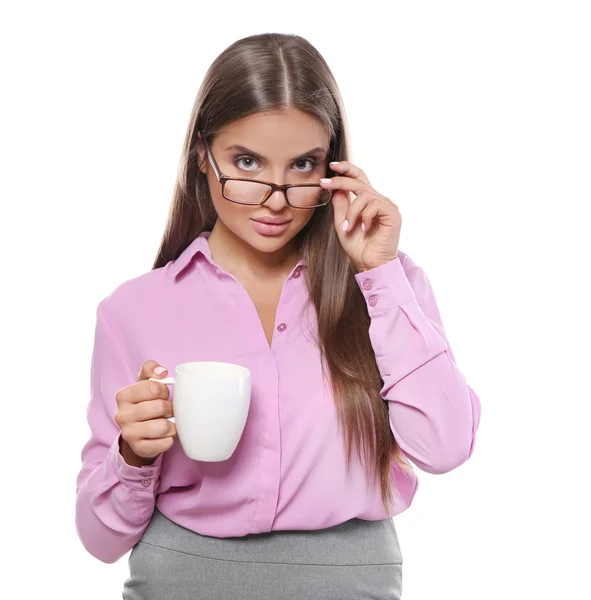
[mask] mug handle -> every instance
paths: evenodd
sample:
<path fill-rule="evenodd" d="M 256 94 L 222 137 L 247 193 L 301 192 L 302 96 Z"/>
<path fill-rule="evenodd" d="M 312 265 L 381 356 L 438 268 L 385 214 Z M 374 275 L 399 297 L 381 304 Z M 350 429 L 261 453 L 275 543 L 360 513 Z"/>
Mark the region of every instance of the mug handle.
<path fill-rule="evenodd" d="M 157 381 L 164 384 L 174 384 L 174 376 L 170 376 L 163 379 L 152 378 L 148 378 L 148 379 L 153 381 Z M 166 417 L 166 419 L 174 423 L 176 423 L 175 418 L 174 416 L 170 417 Z"/>

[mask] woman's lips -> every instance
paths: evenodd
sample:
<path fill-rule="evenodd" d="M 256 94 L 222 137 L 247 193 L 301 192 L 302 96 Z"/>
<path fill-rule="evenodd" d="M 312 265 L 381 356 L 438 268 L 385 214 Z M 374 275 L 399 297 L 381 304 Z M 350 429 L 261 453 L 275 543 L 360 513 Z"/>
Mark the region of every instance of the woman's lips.
<path fill-rule="evenodd" d="M 269 236 L 274 236 L 279 235 L 285 232 L 289 226 L 289 221 L 275 224 L 262 222 L 257 220 L 251 219 L 251 221 L 256 232 L 262 235 Z"/>

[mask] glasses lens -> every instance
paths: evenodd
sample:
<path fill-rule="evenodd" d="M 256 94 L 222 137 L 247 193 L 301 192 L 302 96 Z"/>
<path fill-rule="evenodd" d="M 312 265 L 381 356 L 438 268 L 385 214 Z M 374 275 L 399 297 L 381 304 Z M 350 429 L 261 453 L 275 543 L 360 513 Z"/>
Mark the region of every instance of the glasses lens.
<path fill-rule="evenodd" d="M 227 180 L 224 189 L 224 194 L 227 199 L 244 204 L 261 204 L 268 194 L 270 190 L 270 186 L 256 182 L 231 180 Z"/>
<path fill-rule="evenodd" d="M 312 207 L 326 204 L 330 199 L 332 194 L 332 190 L 327 190 L 319 186 L 315 187 L 312 186 L 308 187 L 301 186 L 303 187 L 293 187 L 287 189 L 288 199 L 290 204 L 297 207 Z"/>
<path fill-rule="evenodd" d="M 261 204 L 269 194 L 271 187 L 268 185 L 253 181 L 231 180 L 226 180 L 224 190 L 224 196 L 230 200 L 238 203 L 256 205 Z M 330 199 L 332 194 L 332 190 L 327 190 L 320 187 L 310 186 L 288 188 L 287 192 L 289 203 L 293 206 L 307 208 L 326 204 Z"/>

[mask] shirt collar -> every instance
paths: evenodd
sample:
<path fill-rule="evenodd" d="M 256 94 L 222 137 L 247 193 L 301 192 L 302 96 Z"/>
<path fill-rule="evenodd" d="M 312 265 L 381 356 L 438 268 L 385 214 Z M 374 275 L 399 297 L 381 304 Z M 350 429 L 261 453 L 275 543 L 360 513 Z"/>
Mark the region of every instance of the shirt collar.
<path fill-rule="evenodd" d="M 211 260 L 211 252 L 207 240 L 211 232 L 205 231 L 198 235 L 170 266 L 170 272 L 175 279 L 189 264 L 195 255 L 200 252 Z"/>
<path fill-rule="evenodd" d="M 199 253 L 203 254 L 213 265 L 211 251 L 207 240 L 211 232 L 209 231 L 203 231 L 194 239 L 172 264 L 170 267 L 170 272 L 174 279 L 187 267 L 195 255 Z M 300 260 L 294 268 L 291 274 L 298 268 L 304 266 L 304 263 Z"/>

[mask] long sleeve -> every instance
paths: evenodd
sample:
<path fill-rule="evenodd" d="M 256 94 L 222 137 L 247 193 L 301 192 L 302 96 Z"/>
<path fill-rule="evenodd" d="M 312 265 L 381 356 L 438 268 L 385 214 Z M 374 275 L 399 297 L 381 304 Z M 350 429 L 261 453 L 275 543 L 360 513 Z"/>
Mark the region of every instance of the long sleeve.
<path fill-rule="evenodd" d="M 79 538 L 88 552 L 103 562 L 110 563 L 116 562 L 140 540 L 153 514 L 162 459 L 161 454 L 153 464 L 141 468 L 128 465 L 120 453 L 120 430 L 113 417 L 117 410 L 116 391 L 136 381 L 128 366 L 113 334 L 109 329 L 100 303 L 97 308 L 95 334 L 91 366 L 91 396 L 87 411 L 87 418 L 91 433 L 90 438 L 81 451 L 82 466 L 77 478 L 76 491 L 75 525 Z"/>
<path fill-rule="evenodd" d="M 480 400 L 466 382 L 456 363 L 445 333 L 432 288 L 424 271 L 412 261 L 408 255 L 404 255 L 404 267 L 399 257 L 383 265 L 355 275 L 358 284 L 366 300 L 370 319 L 370 337 L 383 383 L 381 397 L 388 402 L 391 430 L 403 453 L 422 470 L 435 474 L 448 472 L 465 462 L 472 454 L 481 411 Z"/>

